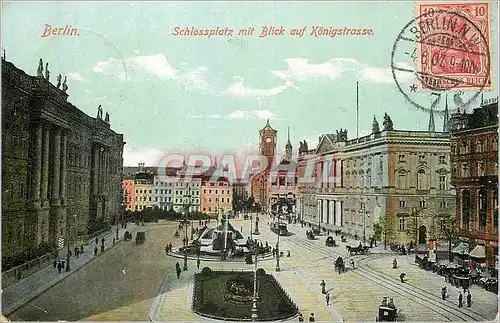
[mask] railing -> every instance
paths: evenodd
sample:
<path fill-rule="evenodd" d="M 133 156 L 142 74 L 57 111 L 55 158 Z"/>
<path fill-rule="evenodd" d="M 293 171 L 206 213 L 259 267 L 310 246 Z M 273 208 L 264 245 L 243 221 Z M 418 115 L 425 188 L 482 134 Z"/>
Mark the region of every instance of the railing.
<path fill-rule="evenodd" d="M 35 273 L 41 269 L 46 267 L 51 264 L 53 259 L 57 259 L 58 255 L 58 251 L 53 251 L 23 264 L 12 268 L 2 273 L 2 287 L 5 288 L 17 282 L 22 278 L 29 276 Z"/>

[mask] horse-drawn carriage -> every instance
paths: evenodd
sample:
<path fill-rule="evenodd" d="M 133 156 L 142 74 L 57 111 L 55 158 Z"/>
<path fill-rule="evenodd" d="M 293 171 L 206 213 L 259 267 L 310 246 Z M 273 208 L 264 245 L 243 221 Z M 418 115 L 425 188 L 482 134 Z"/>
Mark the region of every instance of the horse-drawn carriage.
<path fill-rule="evenodd" d="M 342 257 L 339 256 L 334 263 L 334 267 L 335 271 L 338 271 L 340 275 L 341 272 L 345 272 L 345 263 Z"/>
<path fill-rule="evenodd" d="M 347 245 L 346 248 L 350 255 L 356 254 L 354 255 L 363 254 L 368 254 L 369 250 L 369 246 L 363 246 L 360 244 L 359 246 L 355 247 Z"/>
<path fill-rule="evenodd" d="M 333 238 L 332 236 L 328 236 L 325 242 L 325 245 L 328 247 L 335 247 L 337 246 L 336 242 Z"/>

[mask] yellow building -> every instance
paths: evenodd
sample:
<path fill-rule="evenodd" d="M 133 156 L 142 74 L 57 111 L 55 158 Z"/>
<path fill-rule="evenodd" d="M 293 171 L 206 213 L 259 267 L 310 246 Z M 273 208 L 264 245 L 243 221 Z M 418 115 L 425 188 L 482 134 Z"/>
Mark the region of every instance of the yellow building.
<path fill-rule="evenodd" d="M 141 211 L 148 208 L 152 208 L 154 204 L 154 194 L 153 179 L 153 175 L 149 173 L 137 173 L 135 179 L 135 211 Z"/>
<path fill-rule="evenodd" d="M 219 210 L 221 214 L 232 210 L 233 206 L 232 204 L 233 200 L 233 190 L 230 182 L 225 178 L 221 178 L 217 181 L 211 180 L 203 181 L 202 184 L 200 198 L 201 196 L 201 211 L 215 217 L 218 214 Z"/>

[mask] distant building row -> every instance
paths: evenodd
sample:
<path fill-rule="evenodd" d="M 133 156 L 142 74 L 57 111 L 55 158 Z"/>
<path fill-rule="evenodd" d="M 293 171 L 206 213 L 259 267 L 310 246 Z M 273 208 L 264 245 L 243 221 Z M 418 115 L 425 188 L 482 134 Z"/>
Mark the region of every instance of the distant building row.
<path fill-rule="evenodd" d="M 216 167 L 215 166 L 204 174 L 190 178 L 185 177 L 186 166 L 175 168 L 168 168 L 166 175 L 161 176 L 157 174 L 156 169 L 145 170 L 142 164 L 137 173 L 126 175 L 122 183 L 123 195 L 123 201 L 128 211 L 141 211 L 150 208 L 155 208 L 163 210 L 173 210 L 177 212 L 187 211 L 192 212 L 202 212 L 211 215 L 215 215 L 219 213 L 225 213 L 233 210 L 233 197 L 239 195 L 246 195 L 244 188 L 232 184 L 227 178 L 223 177 L 216 180 L 210 178 Z"/>

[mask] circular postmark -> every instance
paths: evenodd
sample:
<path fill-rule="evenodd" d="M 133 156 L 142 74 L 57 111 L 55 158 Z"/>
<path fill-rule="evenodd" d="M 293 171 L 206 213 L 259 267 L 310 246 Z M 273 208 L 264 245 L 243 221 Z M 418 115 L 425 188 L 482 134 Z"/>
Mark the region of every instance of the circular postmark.
<path fill-rule="evenodd" d="M 490 55 L 488 38 L 484 35 L 489 35 L 489 23 L 484 26 L 473 21 L 464 14 L 448 8 L 433 10 L 431 16 L 428 11 L 409 22 L 401 31 L 395 40 L 391 54 L 391 68 L 394 80 L 398 89 L 409 103 L 419 110 L 428 111 L 432 110 L 438 114 L 445 112 L 437 106 L 442 94 L 447 94 L 451 91 L 459 91 L 453 94 L 453 100 L 457 108 L 465 108 L 475 101 L 484 88 L 491 86 L 490 71 Z"/>

